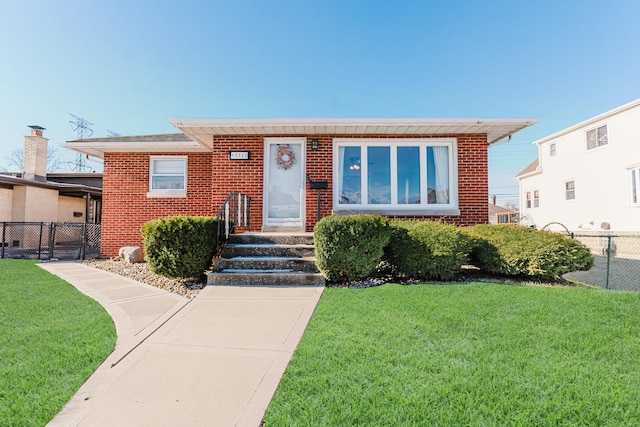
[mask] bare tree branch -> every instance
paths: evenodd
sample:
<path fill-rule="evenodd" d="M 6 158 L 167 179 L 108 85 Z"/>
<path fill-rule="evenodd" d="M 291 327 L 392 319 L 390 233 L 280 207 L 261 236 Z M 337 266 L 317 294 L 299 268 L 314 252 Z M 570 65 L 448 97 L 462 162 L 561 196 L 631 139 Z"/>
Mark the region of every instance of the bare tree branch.
<path fill-rule="evenodd" d="M 56 147 L 50 146 L 47 153 L 47 172 L 54 172 L 61 169 L 63 165 L 63 161 L 61 160 L 59 151 Z M 15 167 L 17 171 L 23 171 L 24 153 L 24 149 L 22 148 L 20 149 L 15 149 L 8 158 L 8 168 Z"/>

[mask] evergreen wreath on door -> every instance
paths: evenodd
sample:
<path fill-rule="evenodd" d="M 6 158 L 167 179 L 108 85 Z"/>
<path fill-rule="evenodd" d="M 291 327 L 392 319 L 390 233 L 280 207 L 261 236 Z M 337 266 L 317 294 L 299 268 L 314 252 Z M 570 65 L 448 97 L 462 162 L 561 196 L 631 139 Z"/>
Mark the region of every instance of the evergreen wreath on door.
<path fill-rule="evenodd" d="M 290 149 L 288 145 L 278 145 L 278 149 L 276 155 L 276 162 L 279 169 L 287 170 L 291 168 L 295 161 L 295 155 Z"/>

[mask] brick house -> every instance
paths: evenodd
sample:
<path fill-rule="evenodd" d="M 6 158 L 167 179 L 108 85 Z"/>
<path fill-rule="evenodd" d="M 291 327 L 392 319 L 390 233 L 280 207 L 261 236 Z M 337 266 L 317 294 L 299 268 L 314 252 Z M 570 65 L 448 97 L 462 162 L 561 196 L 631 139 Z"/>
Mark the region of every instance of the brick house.
<path fill-rule="evenodd" d="M 47 173 L 47 162 L 48 139 L 43 136 L 44 127 L 32 126 L 31 134 L 24 137 L 23 172 L 0 173 L 0 222 L 43 222 L 100 223 L 102 174 L 81 173 Z"/>
<path fill-rule="evenodd" d="M 140 227 L 148 220 L 171 215 L 215 215 L 231 191 L 240 191 L 252 197 L 251 212 L 252 230 L 275 231 L 311 231 L 319 217 L 335 214 L 374 213 L 397 217 L 440 219 L 462 225 L 486 223 L 488 216 L 488 146 L 509 140 L 514 133 L 534 124 L 537 120 L 517 119 L 316 119 L 208 120 L 176 119 L 169 122 L 183 133 L 178 134 L 86 139 L 66 142 L 63 146 L 104 160 L 102 256 L 115 256 L 122 245 L 141 245 Z"/>

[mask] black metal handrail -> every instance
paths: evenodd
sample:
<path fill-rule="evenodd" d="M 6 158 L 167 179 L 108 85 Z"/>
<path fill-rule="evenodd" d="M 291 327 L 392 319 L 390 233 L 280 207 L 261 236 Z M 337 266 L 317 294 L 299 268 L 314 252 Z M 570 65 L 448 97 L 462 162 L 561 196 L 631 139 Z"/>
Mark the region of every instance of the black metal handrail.
<path fill-rule="evenodd" d="M 235 190 L 230 192 L 218 213 L 216 217 L 217 227 L 217 238 L 218 246 L 220 246 L 223 235 L 225 241 L 236 227 L 246 227 L 250 232 L 250 207 L 252 198 L 245 194 Z"/>

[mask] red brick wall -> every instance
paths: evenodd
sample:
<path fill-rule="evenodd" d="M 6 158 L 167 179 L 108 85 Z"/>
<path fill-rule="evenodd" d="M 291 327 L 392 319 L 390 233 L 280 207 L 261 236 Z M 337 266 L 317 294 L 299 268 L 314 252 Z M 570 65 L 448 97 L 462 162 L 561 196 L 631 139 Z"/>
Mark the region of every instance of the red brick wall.
<path fill-rule="evenodd" d="M 141 226 L 148 220 L 175 215 L 212 215 L 211 199 L 212 187 L 212 155 L 207 153 L 188 153 L 187 198 L 148 198 L 149 184 L 150 153 L 105 153 L 104 162 L 101 256 L 106 257 L 117 256 L 119 248 L 123 246 L 142 246 Z M 171 155 L 186 155 L 183 153 L 153 153 L 152 156 Z"/>
<path fill-rule="evenodd" d="M 251 214 L 251 229 L 257 231 L 262 230 L 263 201 L 264 135 L 251 136 L 216 136 L 213 141 L 214 150 L 212 154 L 203 153 L 189 154 L 188 169 L 187 198 L 147 198 L 149 175 L 149 153 L 105 154 L 103 192 L 103 217 L 102 256 L 116 256 L 119 248 L 128 245 L 141 245 L 140 227 L 149 219 L 179 214 L 200 215 L 215 215 L 231 190 L 240 191 L 252 197 Z M 488 222 L 488 156 L 486 134 L 473 135 L 440 135 L 436 137 L 456 137 L 458 156 L 458 197 L 461 216 L 443 217 L 445 221 L 462 225 L 469 225 Z M 363 138 L 363 135 L 308 135 L 306 150 L 306 172 L 313 181 L 328 181 L 329 188 L 322 191 L 321 216 L 331 215 L 333 187 L 332 178 L 332 138 Z M 305 217 L 307 230 L 312 231 L 317 219 L 317 191 L 309 189 L 307 184 Z M 230 161 L 227 154 L 233 150 L 250 151 L 250 161 Z M 366 138 L 426 138 L 418 135 L 379 136 L 366 136 Z M 311 139 L 319 139 L 319 150 L 311 150 Z M 412 218 L 436 218 L 440 217 L 412 216 Z"/>

